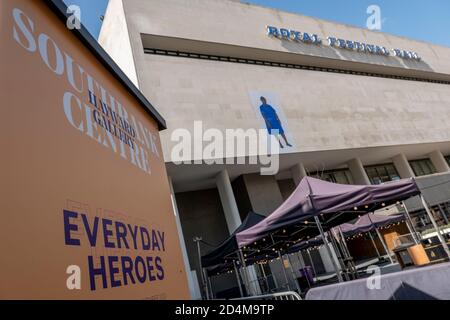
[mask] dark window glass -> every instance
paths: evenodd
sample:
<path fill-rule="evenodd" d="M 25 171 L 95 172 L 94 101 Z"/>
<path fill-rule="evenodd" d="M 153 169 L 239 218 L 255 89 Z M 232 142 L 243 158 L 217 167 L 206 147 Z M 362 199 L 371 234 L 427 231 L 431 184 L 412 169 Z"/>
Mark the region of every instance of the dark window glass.
<path fill-rule="evenodd" d="M 310 173 L 309 176 L 323 180 L 335 183 L 344 184 L 353 184 L 353 180 L 350 171 L 347 169 L 341 169 L 339 170 L 321 171 Z"/>
<path fill-rule="evenodd" d="M 445 160 L 446 160 L 448 165 L 450 166 L 450 154 L 449 156 L 445 156 Z"/>
<path fill-rule="evenodd" d="M 392 163 L 388 163 L 390 164 L 384 164 L 364 167 L 371 183 L 375 185 L 390 181 L 400 180 L 400 177 L 395 167 Z"/>
<path fill-rule="evenodd" d="M 420 159 L 422 160 L 417 160 L 411 161 L 409 162 L 413 170 L 415 175 L 418 176 L 430 175 L 431 174 L 436 173 L 436 170 L 430 159 Z"/>

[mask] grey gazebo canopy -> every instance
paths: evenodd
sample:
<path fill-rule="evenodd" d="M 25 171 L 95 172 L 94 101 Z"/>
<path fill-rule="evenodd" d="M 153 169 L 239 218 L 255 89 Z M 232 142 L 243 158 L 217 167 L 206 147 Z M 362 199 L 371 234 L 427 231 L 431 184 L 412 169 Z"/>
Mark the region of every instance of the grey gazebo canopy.
<path fill-rule="evenodd" d="M 377 214 L 367 214 L 358 218 L 358 219 L 355 223 L 351 224 L 346 223 L 335 228 L 339 228 L 345 237 L 349 237 L 356 234 L 364 233 L 372 231 L 378 228 L 384 227 L 391 224 L 403 221 L 405 220 L 405 216 L 402 214 L 389 215 Z"/>
<path fill-rule="evenodd" d="M 202 267 L 206 268 L 218 265 L 224 262 L 228 256 L 230 260 L 234 259 L 238 259 L 235 252 L 239 249 L 236 240 L 236 233 L 247 229 L 253 226 L 263 220 L 265 216 L 258 214 L 254 212 L 249 212 L 247 216 L 240 226 L 226 239 L 222 243 L 206 254 L 201 257 Z"/>
<path fill-rule="evenodd" d="M 283 238 L 292 240 L 294 235 L 298 233 L 298 242 L 303 241 L 299 227 L 303 226 L 303 234 L 313 238 L 317 233 L 307 231 L 312 229 L 307 227 L 308 218 L 319 217 L 326 230 L 354 219 L 359 215 L 363 215 L 407 199 L 421 193 L 414 179 L 407 179 L 385 183 L 380 185 L 346 185 L 333 183 L 309 177 L 305 177 L 300 183 L 289 198 L 277 209 L 265 219 L 248 229 L 237 233 L 236 238 L 239 247 L 242 248 L 247 246 L 256 247 L 258 242 L 270 239 L 272 243 L 281 242 Z M 277 239 L 273 240 L 275 235 Z"/>

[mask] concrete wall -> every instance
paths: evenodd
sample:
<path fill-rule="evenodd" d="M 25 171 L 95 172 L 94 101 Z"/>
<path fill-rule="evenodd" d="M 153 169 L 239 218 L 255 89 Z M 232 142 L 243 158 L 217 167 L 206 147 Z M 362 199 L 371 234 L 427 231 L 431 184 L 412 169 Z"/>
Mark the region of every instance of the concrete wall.
<path fill-rule="evenodd" d="M 321 57 L 338 66 L 345 61 L 353 65 L 366 64 L 375 72 L 383 66 L 395 70 L 425 69 L 430 72 L 450 74 L 450 49 L 385 34 L 342 25 L 303 16 L 230 1 L 206 0 L 129 0 L 124 2 L 131 42 L 141 88 L 166 119 L 169 129 L 161 133 L 166 162 L 171 160 L 170 151 L 175 144 L 169 140 L 173 129 L 184 128 L 192 130 L 194 120 L 202 120 L 205 128 L 216 128 L 222 130 L 229 128 L 264 128 L 264 124 L 251 104 L 249 92 L 256 91 L 273 93 L 278 99 L 278 103 L 287 118 L 286 128 L 293 138 L 295 147 L 283 152 L 294 153 L 321 150 L 332 150 L 448 141 L 450 137 L 448 129 L 450 96 L 447 85 L 304 70 L 290 69 L 150 55 L 144 54 L 141 34 L 175 37 L 175 45 L 181 39 L 209 41 L 226 45 L 228 55 L 239 48 L 248 48 L 269 50 L 274 58 L 283 53 L 293 53 L 298 61 L 308 56 Z M 425 65 L 411 64 L 395 57 L 386 58 L 327 48 L 317 48 L 313 46 L 293 47 L 281 41 L 268 38 L 264 33 L 267 24 L 297 28 L 324 36 L 330 35 L 393 47 L 404 47 L 421 53 Z M 105 47 L 115 46 L 114 42 L 103 40 Z"/>
<path fill-rule="evenodd" d="M 207 242 L 214 245 L 218 245 L 229 236 L 227 227 L 219 196 L 217 189 L 210 189 L 201 191 L 178 193 L 176 195 L 177 204 L 189 259 L 191 269 L 195 269 L 197 273 L 197 278 L 201 283 L 201 276 L 198 259 L 197 248 L 193 240 L 194 236 L 200 236 Z M 219 291 L 228 289 L 236 284 L 235 280 L 233 275 L 225 275 L 214 279 L 215 289 Z M 211 251 L 211 247 L 202 244 L 201 249 L 203 255 Z"/>
<path fill-rule="evenodd" d="M 98 40 L 101 45 L 114 60 L 122 70 L 137 87 L 139 87 L 139 85 L 130 40 L 129 31 L 127 21 L 127 16 L 124 10 L 122 0 L 109 0 L 107 9 Z"/>
<path fill-rule="evenodd" d="M 244 180 L 246 188 L 252 207 L 255 212 L 266 216 L 272 213 L 276 209 L 283 203 L 283 198 L 281 193 L 277 182 L 274 176 L 262 176 L 258 174 L 249 174 L 244 176 Z"/>
<path fill-rule="evenodd" d="M 257 129 L 265 127 L 251 103 L 249 93 L 255 91 L 272 93 L 278 97 L 279 104 L 287 118 L 285 125 L 293 137 L 295 147 L 286 152 L 304 152 L 308 151 L 345 149 L 446 141 L 450 140 L 450 133 L 447 129 L 450 116 L 447 109 L 450 102 L 450 95 L 446 85 L 300 70 L 258 66 L 147 55 L 145 59 L 145 68 L 154 72 L 142 75 L 141 88 L 159 108 L 168 123 L 169 129 L 162 132 L 165 160 L 170 161 L 170 151 L 175 143 L 169 140 L 173 129 L 185 128 L 193 132 L 193 121 L 202 120 L 205 128 L 216 128 L 223 131 L 228 128 Z"/>
<path fill-rule="evenodd" d="M 252 205 L 246 187 L 243 174 L 236 179 L 232 182 L 232 185 L 233 191 L 236 201 L 242 222 L 244 220 L 247 215 L 250 211 L 253 211 Z"/>
<path fill-rule="evenodd" d="M 450 74 L 450 51 L 444 47 L 378 32 L 359 28 L 291 13 L 233 1 L 215 0 L 125 0 L 126 12 L 133 17 L 130 30 L 152 35 L 161 35 L 180 38 L 201 40 L 238 46 L 329 58 L 344 61 L 350 61 L 396 67 L 415 69 L 423 68 L 424 66 L 399 59 L 383 59 L 379 56 L 358 54 L 349 51 L 308 45 L 294 45 L 280 41 L 267 39 L 265 26 L 269 25 L 293 29 L 303 32 L 316 33 L 323 39 L 330 36 L 384 46 L 388 48 L 400 48 L 418 52 L 429 69 L 442 73 Z"/>
<path fill-rule="evenodd" d="M 282 179 L 284 180 L 279 180 L 277 181 L 280 191 L 282 195 L 283 200 L 286 200 L 292 193 L 295 190 L 296 186 L 293 179 Z"/>

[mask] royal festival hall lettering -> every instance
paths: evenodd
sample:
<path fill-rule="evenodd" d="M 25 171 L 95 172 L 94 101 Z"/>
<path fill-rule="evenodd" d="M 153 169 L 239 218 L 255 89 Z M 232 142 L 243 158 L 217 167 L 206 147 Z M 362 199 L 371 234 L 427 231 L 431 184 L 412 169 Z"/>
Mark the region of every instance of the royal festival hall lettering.
<path fill-rule="evenodd" d="M 350 50 L 368 54 L 372 54 L 385 56 L 389 56 L 393 55 L 399 58 L 420 61 L 421 57 L 415 52 L 396 48 L 391 50 L 387 49 L 386 47 L 377 45 L 364 43 L 356 41 L 347 40 L 330 36 L 327 39 L 328 45 L 334 48 Z M 297 42 L 299 42 L 320 46 L 324 43 L 317 34 L 312 34 L 305 32 L 300 32 L 295 30 L 284 28 L 279 28 L 271 26 L 267 26 L 267 35 L 270 37 Z"/>

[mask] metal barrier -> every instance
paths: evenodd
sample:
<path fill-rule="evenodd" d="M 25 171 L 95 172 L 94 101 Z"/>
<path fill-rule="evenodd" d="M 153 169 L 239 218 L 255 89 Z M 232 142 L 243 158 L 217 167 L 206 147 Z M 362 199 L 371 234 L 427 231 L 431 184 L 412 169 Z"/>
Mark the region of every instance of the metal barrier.
<path fill-rule="evenodd" d="M 239 298 L 229 299 L 232 300 L 302 300 L 301 296 L 296 292 L 292 291 L 288 291 L 286 292 L 282 292 L 270 294 L 261 295 L 253 296 Z"/>

